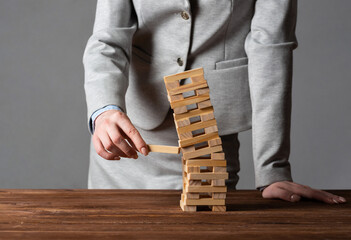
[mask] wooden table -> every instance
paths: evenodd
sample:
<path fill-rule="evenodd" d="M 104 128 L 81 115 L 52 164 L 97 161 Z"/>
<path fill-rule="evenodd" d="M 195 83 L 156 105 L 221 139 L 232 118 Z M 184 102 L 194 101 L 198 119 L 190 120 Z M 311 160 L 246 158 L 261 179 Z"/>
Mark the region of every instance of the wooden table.
<path fill-rule="evenodd" d="M 201 211 L 194 213 L 182 212 L 179 206 L 180 191 L 166 190 L 24 190 L 2 189 L 0 193 L 0 239 L 180 239 L 295 239 L 351 239 L 351 204 L 329 205 L 313 201 L 303 200 L 298 203 L 291 203 L 278 200 L 263 199 L 258 191 L 240 190 L 227 193 L 227 212 L 211 212 Z M 347 200 L 351 202 L 351 191 L 334 190 L 330 192 L 344 196 Z"/>

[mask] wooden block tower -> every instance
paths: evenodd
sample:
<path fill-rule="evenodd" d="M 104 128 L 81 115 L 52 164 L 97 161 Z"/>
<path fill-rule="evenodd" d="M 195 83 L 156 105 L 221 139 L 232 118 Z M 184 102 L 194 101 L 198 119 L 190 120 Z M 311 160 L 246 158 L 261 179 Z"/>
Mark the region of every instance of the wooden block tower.
<path fill-rule="evenodd" d="M 198 68 L 173 75 L 165 76 L 164 79 L 171 107 L 174 111 L 174 119 L 179 140 L 179 146 L 182 152 L 183 184 L 183 191 L 181 196 L 180 205 L 183 211 L 196 211 L 198 206 L 208 206 L 214 211 L 226 211 L 225 201 L 227 189 L 225 185 L 225 179 L 228 179 L 228 174 L 226 170 L 226 162 L 224 153 L 222 150 L 222 143 L 218 133 L 217 123 L 214 116 L 214 110 L 210 100 L 209 89 L 207 82 L 204 78 L 203 68 Z M 187 84 L 181 84 L 181 80 L 189 80 Z"/>

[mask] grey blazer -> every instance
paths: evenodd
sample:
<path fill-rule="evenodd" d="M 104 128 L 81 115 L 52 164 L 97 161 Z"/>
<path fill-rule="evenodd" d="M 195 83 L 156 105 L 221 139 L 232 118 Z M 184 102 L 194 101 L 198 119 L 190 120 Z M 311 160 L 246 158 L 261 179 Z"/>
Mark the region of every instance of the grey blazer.
<path fill-rule="evenodd" d="M 162 76 L 173 74 L 202 66 L 210 88 L 211 101 L 214 107 L 220 135 L 224 135 L 244 131 L 252 128 L 253 153 L 256 177 L 256 186 L 263 186 L 281 180 L 291 180 L 289 159 L 290 148 L 291 95 L 292 83 L 292 52 L 297 46 L 295 32 L 297 3 L 293 0 L 222 0 L 218 1 L 202 0 L 98 0 L 94 31 L 88 42 L 84 53 L 83 62 L 85 69 L 85 88 L 89 119 L 96 109 L 112 104 L 122 107 L 135 125 L 143 129 L 152 130 L 161 124 L 170 108 Z"/>

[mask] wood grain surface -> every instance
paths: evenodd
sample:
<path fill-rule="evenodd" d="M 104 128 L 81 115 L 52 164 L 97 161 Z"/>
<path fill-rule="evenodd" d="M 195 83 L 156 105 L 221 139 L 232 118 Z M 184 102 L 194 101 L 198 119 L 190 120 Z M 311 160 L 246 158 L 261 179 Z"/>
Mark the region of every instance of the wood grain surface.
<path fill-rule="evenodd" d="M 277 199 L 263 199 L 258 191 L 244 190 L 233 191 L 227 193 L 227 212 L 213 212 L 201 211 L 192 213 L 182 212 L 179 206 L 180 191 L 172 190 L 58 190 L 35 190 L 1 189 L 0 194 L 0 239 L 166 239 L 296 239 L 351 239 L 351 207 L 349 203 L 337 205 L 330 205 L 314 201 L 306 200 L 296 203 L 285 202 Z M 351 200 L 351 191 L 341 190 L 328 191 L 343 196 L 349 201 Z"/>

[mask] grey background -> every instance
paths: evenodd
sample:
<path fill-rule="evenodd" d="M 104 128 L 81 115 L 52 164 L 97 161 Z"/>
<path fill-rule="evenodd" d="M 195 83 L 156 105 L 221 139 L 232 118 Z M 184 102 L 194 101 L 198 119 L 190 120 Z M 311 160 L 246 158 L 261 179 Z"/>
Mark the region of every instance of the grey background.
<path fill-rule="evenodd" d="M 92 31 L 95 12 L 96 0 L 0 0 L 0 184 L 0 188 L 86 188 L 89 163 L 89 135 L 86 123 L 86 109 L 83 85 L 83 68 L 81 60 L 86 42 Z M 299 44 L 294 56 L 293 105 L 292 115 L 291 158 L 293 177 L 296 182 L 306 184 L 316 188 L 335 189 L 351 188 L 350 160 L 351 126 L 351 80 L 350 65 L 351 47 L 351 17 L 349 13 L 351 1 L 345 0 L 330 1 L 324 0 L 299 1 L 297 33 Z M 241 146 L 240 150 L 241 166 L 239 189 L 254 189 L 254 180 L 252 159 L 251 130 L 240 134 Z"/>

